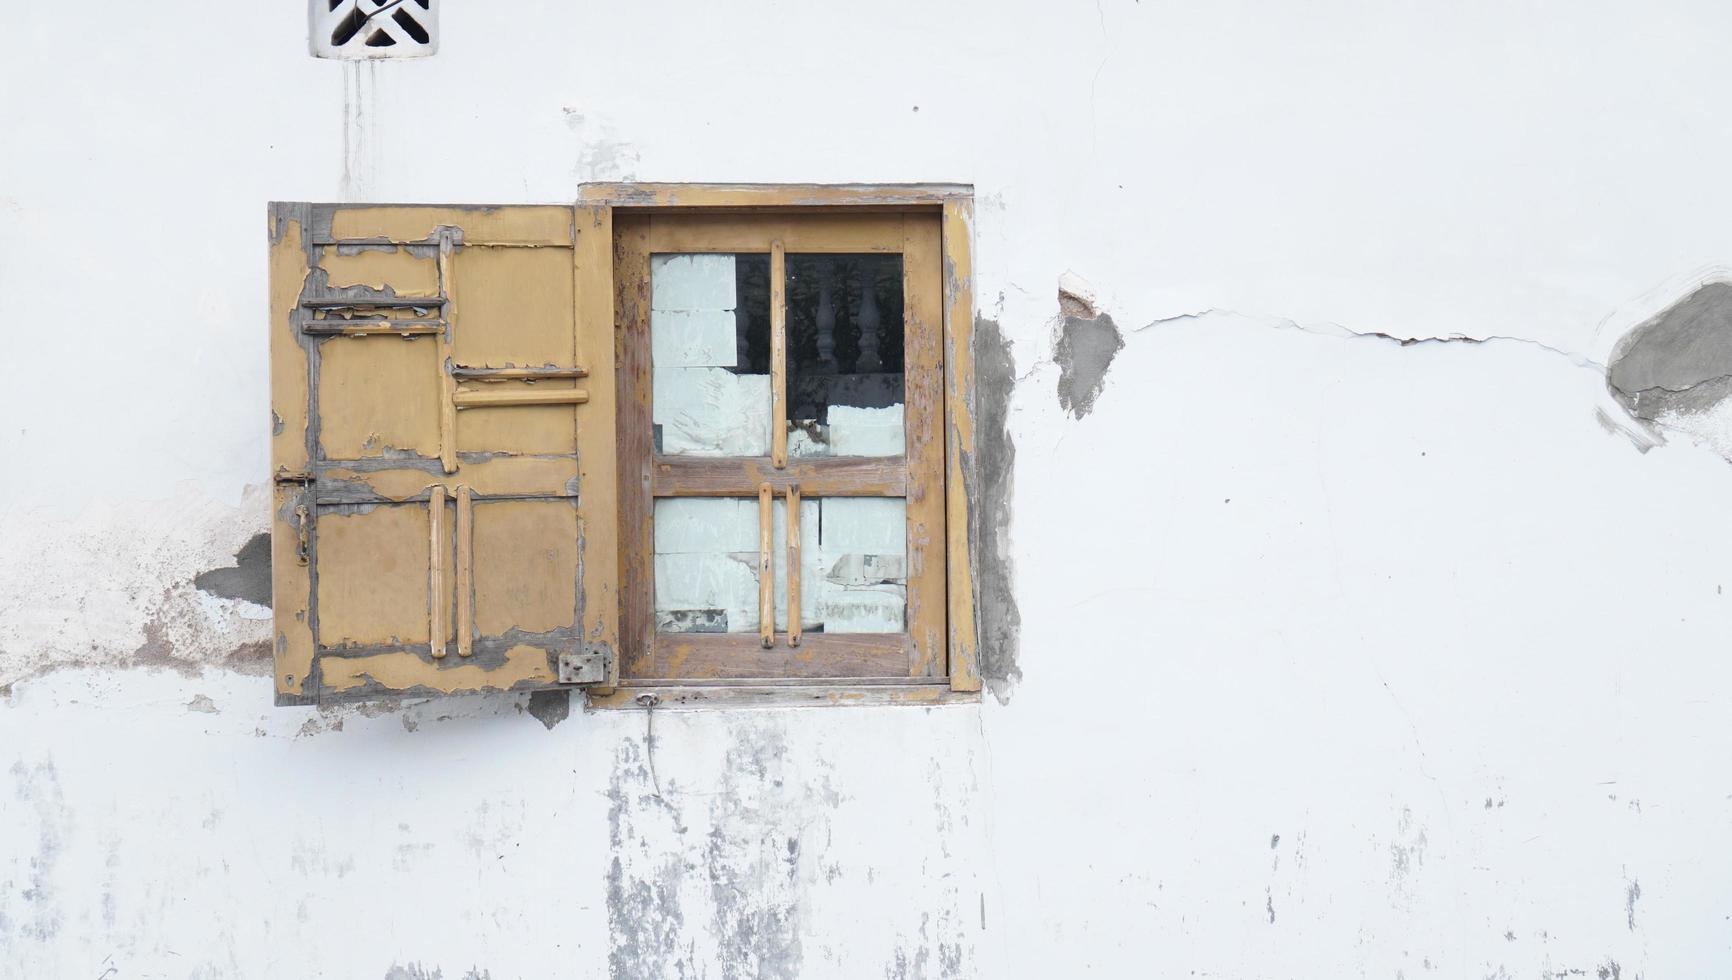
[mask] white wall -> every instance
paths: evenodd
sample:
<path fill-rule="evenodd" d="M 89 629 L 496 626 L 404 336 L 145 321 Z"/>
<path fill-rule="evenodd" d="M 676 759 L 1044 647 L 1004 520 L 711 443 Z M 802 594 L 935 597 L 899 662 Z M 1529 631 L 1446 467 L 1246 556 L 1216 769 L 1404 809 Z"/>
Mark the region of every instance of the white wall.
<path fill-rule="evenodd" d="M 1308 4 L 560 4 L 448 4 L 437 57 L 359 67 L 309 58 L 298 4 L 6 4 L 0 31 L 0 467 L 0 973 L 34 977 L 428 977 L 1713 976 L 1732 971 L 1732 785 L 1727 784 L 1732 468 L 1678 433 L 1657 449 L 1606 394 L 1602 365 L 1623 332 L 1732 260 L 1732 139 L 1723 123 L 1732 9 L 1718 3 Z M 656 712 L 651 754 L 642 712 L 575 714 L 549 730 L 509 697 L 332 710 L 274 709 L 258 661 L 269 612 L 192 586 L 266 525 L 265 201 L 331 199 L 494 203 L 569 201 L 580 179 L 971 182 L 979 193 L 977 297 L 1014 344 L 1015 525 L 1023 682 L 979 707 Z M 1071 270 L 1127 335 L 1093 412 L 1078 420 L 1058 407 L 1056 282 Z M 1456 335 L 1507 340 L 1402 346 L 1392 338 Z"/>

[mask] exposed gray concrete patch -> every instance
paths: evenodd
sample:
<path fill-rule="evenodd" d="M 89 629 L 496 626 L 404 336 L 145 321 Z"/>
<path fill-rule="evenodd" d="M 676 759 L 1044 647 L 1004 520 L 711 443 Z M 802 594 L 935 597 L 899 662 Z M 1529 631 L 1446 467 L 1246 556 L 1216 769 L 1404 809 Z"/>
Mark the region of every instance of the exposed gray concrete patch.
<path fill-rule="evenodd" d="M 1701 415 L 1712 410 L 1732 396 L 1732 283 L 1717 282 L 1706 284 L 1651 319 L 1632 329 L 1616 346 L 1607 368 L 1607 386 L 1614 397 L 1636 418 L 1649 421 Z"/>
<path fill-rule="evenodd" d="M 213 700 L 206 695 L 197 694 L 187 703 L 186 708 L 189 712 L 216 714 L 220 713 Z"/>
<path fill-rule="evenodd" d="M 1125 345 L 1121 332 L 1109 314 L 1101 313 L 1094 316 L 1066 315 L 1054 352 L 1055 360 L 1059 367 L 1058 396 L 1062 408 L 1079 420 L 1089 413 L 1104 387 L 1106 373 L 1116 355 Z"/>
<path fill-rule="evenodd" d="M 393 964 L 384 975 L 384 980 L 443 980 L 443 971 L 437 968 L 426 968 L 417 963 L 412 963 L 405 966 Z"/>
<path fill-rule="evenodd" d="M 551 730 L 570 715 L 571 692 L 567 690 L 534 691 L 528 698 L 527 712 L 542 723 L 546 729 Z"/>
<path fill-rule="evenodd" d="M 974 466 L 977 477 L 975 517 L 977 552 L 976 580 L 979 593 L 979 667 L 984 684 L 1001 703 L 1006 703 L 1022 675 L 1019 665 L 1020 614 L 1015 595 L 1011 534 L 1015 446 L 1009 428 L 1009 409 L 1016 378 L 1012 349 L 998 322 L 982 317 L 977 319 L 974 337 L 976 400 Z"/>
<path fill-rule="evenodd" d="M 253 536 L 235 555 L 236 565 L 213 569 L 197 575 L 194 580 L 195 586 L 204 591 L 224 598 L 237 599 L 268 607 L 271 603 L 271 541 L 269 533 L 260 533 Z"/>
<path fill-rule="evenodd" d="M 1642 894 L 1639 880 L 1632 879 L 1626 889 L 1625 906 L 1628 929 L 1633 932 L 1636 927 L 1636 905 Z"/>

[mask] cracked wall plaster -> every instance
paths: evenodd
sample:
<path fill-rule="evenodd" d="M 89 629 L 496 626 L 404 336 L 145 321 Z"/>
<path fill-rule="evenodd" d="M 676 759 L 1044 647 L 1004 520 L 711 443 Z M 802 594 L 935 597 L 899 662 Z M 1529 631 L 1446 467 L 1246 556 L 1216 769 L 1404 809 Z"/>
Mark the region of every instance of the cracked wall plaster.
<path fill-rule="evenodd" d="M 1713 282 L 1703 285 L 1647 321 L 1636 326 L 1617 343 L 1607 366 L 1606 383 L 1612 395 L 1633 418 L 1690 434 L 1732 460 L 1732 341 L 1732 283 Z"/>
<path fill-rule="evenodd" d="M 0 649 L 0 684 L 12 684 L 69 668 L 160 668 L 191 676 L 210 669 L 267 677 L 272 672 L 269 611 L 238 593 L 268 598 L 268 540 L 255 530 L 265 522 L 270 489 L 261 483 L 248 488 L 237 503 L 221 503 L 198 497 L 171 501 L 127 498 L 78 518 L 49 517 L 11 521 L 0 535 Z M 197 583 L 237 593 L 236 598 L 224 598 Z"/>

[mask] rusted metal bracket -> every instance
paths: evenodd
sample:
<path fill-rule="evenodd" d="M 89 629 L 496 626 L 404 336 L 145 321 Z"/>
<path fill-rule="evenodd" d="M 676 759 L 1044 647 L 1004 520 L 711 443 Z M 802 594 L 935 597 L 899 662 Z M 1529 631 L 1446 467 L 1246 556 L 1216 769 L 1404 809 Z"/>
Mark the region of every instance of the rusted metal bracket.
<path fill-rule="evenodd" d="M 587 685 L 599 684 L 606 682 L 608 665 L 606 655 L 600 652 L 586 652 L 568 651 L 560 653 L 558 663 L 558 679 L 560 684 Z"/>
<path fill-rule="evenodd" d="M 302 494 L 293 511 L 293 520 L 296 536 L 296 560 L 298 565 L 305 566 L 310 565 L 310 535 L 312 519 L 309 503 L 311 488 L 316 479 L 311 473 L 280 470 L 273 475 L 273 482 L 278 486 L 300 485 Z"/>

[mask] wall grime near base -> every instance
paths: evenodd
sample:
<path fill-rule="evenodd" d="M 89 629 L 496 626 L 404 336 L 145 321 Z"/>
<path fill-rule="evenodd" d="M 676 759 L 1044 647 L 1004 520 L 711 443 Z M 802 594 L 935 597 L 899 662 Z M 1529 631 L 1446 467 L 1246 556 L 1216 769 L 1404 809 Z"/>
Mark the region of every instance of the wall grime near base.
<path fill-rule="evenodd" d="M 0 682 L 0 975 L 24 977 L 501 980 L 524 978 L 1440 977 L 1623 980 L 1732 974 L 1732 828 L 1729 568 L 1732 134 L 1712 125 L 1732 84 L 1732 7 L 1691 1 L 1427 10 L 1388 5 L 884 4 L 845 17 L 813 7 L 666 5 L 647 33 L 634 6 L 442 4 L 436 55 L 355 66 L 307 54 L 307 11 L 286 3 L 211 11 L 177 1 L 150 5 L 9 4 L 0 15 L 0 125 L 8 135 L 0 223 Z M 972 182 L 976 496 L 983 697 L 941 706 L 591 708 L 565 692 L 274 708 L 269 674 L 266 263 L 266 200 L 570 203 L 578 180 Z M 800 451 L 894 444 L 901 417 L 867 384 L 801 419 Z M 751 386 L 723 335 L 738 293 L 666 309 L 691 318 L 677 370 Z M 892 548 L 848 541 L 828 564 L 840 592 L 893 589 Z M 663 438 L 698 447 L 764 438 L 750 417 L 719 431 L 665 415 Z M 726 596 L 690 595 L 667 611 L 712 628 Z"/>

